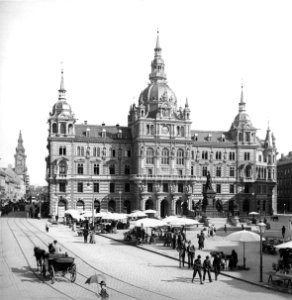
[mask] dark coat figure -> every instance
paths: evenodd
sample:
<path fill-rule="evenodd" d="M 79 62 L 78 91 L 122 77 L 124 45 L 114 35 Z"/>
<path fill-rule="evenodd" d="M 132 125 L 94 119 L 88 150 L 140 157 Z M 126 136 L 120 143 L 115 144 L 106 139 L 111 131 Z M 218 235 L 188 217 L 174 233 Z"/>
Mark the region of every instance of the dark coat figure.
<path fill-rule="evenodd" d="M 175 249 L 176 247 L 176 235 L 177 234 L 173 233 L 172 238 L 172 249 Z"/>
<path fill-rule="evenodd" d="M 181 247 L 178 251 L 179 251 L 179 266 L 181 269 L 181 266 L 184 267 L 185 261 L 186 250 L 186 246 L 184 242 L 182 242 Z"/>
<path fill-rule="evenodd" d="M 87 243 L 88 235 L 88 230 L 86 227 L 83 229 L 84 243 Z"/>
<path fill-rule="evenodd" d="M 211 272 L 211 262 L 208 255 L 207 257 L 206 255 L 206 258 L 203 263 L 203 272 L 204 270 L 203 277 L 203 281 L 205 280 L 206 274 L 207 272 L 208 276 L 209 282 L 212 282 L 211 275 L 210 270 Z"/>
<path fill-rule="evenodd" d="M 231 256 L 229 262 L 229 269 L 232 270 L 236 268 L 237 266 L 238 260 L 238 256 L 235 250 L 233 249 L 231 253 Z"/>
<path fill-rule="evenodd" d="M 44 262 L 46 252 L 44 251 L 46 250 L 41 249 L 38 247 L 34 247 L 34 256 L 36 257 L 37 269 L 40 270 L 41 270 L 42 266 Z"/>
<path fill-rule="evenodd" d="M 221 258 L 218 253 L 216 254 L 215 254 L 213 262 L 213 266 L 215 275 L 215 280 L 217 280 L 219 273 L 220 275 L 221 265 Z"/>
<path fill-rule="evenodd" d="M 192 241 L 189 241 L 187 247 L 188 264 L 188 266 L 189 270 L 192 266 L 193 268 L 193 264 L 195 253 L 195 246 L 190 242 Z"/>
<path fill-rule="evenodd" d="M 198 238 L 198 242 L 199 250 L 202 250 L 204 247 L 204 241 L 205 239 L 203 231 L 201 231 L 201 234 L 197 236 Z"/>
<path fill-rule="evenodd" d="M 193 282 L 196 275 L 198 273 L 200 280 L 200 284 L 203 284 L 202 277 L 202 271 L 201 273 L 202 268 L 201 257 L 202 256 L 198 255 L 196 260 L 194 261 L 193 274 L 192 282 Z"/>
<path fill-rule="evenodd" d="M 51 254 L 55 254 L 56 250 L 53 244 L 54 243 L 50 243 L 48 246 L 49 253 Z"/>
<path fill-rule="evenodd" d="M 100 284 L 100 290 L 98 294 L 98 296 L 102 299 L 108 299 L 109 297 L 109 295 L 106 288 L 106 283 L 103 281 L 101 281 Z"/>
<path fill-rule="evenodd" d="M 286 228 L 284 225 L 282 228 L 282 236 L 284 240 L 285 237 Z"/>
<path fill-rule="evenodd" d="M 224 228 L 224 232 L 227 233 L 227 225 L 225 223 Z"/>
<path fill-rule="evenodd" d="M 181 249 L 183 240 L 182 239 L 182 235 L 179 233 L 177 237 L 177 248 L 180 249 Z"/>

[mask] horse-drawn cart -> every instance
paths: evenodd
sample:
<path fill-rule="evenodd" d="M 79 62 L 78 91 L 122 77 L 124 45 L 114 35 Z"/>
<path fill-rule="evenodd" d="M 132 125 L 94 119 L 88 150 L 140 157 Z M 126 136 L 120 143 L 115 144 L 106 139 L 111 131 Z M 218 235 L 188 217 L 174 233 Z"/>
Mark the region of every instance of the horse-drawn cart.
<path fill-rule="evenodd" d="M 70 273 L 70 281 L 75 283 L 77 270 L 76 269 L 76 264 L 74 263 L 74 259 L 73 257 L 69 257 L 64 254 L 50 254 L 48 257 L 47 266 L 50 276 L 50 278 L 53 284 L 55 281 L 56 275 L 60 274 L 60 272 L 62 276 L 64 276 L 68 273 Z"/>

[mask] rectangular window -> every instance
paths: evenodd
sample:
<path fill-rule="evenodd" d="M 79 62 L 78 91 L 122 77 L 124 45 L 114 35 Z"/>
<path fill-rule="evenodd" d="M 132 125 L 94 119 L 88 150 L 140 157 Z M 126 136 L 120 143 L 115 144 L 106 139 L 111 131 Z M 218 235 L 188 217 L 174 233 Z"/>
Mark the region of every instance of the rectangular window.
<path fill-rule="evenodd" d="M 125 174 L 128 175 L 130 174 L 130 166 L 129 165 L 125 165 Z"/>
<path fill-rule="evenodd" d="M 83 164 L 79 163 L 81 164 L 78 164 L 77 169 L 77 174 L 83 174 Z"/>
<path fill-rule="evenodd" d="M 110 183 L 110 193 L 114 193 L 115 191 L 115 183 Z"/>
<path fill-rule="evenodd" d="M 246 141 L 249 142 L 250 142 L 250 132 L 246 132 Z"/>
<path fill-rule="evenodd" d="M 205 165 L 202 169 L 202 176 L 205 176 L 203 177 L 207 176 L 207 168 Z"/>
<path fill-rule="evenodd" d="M 66 186 L 65 182 L 60 182 L 59 185 L 59 192 L 66 192 Z"/>
<path fill-rule="evenodd" d="M 125 192 L 130 192 L 130 183 L 125 183 Z"/>
<path fill-rule="evenodd" d="M 115 157 L 116 155 L 116 150 L 114 148 L 112 151 L 112 157 Z"/>
<path fill-rule="evenodd" d="M 179 176 L 182 177 L 183 175 L 183 171 L 184 170 L 180 169 L 178 171 Z"/>
<path fill-rule="evenodd" d="M 127 157 L 131 157 L 131 150 L 128 150 L 127 153 Z"/>
<path fill-rule="evenodd" d="M 99 183 L 94 183 L 94 193 L 99 193 Z"/>
<path fill-rule="evenodd" d="M 221 184 L 216 184 L 216 193 L 221 193 Z"/>
<path fill-rule="evenodd" d="M 153 184 L 152 183 L 148 183 L 147 186 L 147 191 L 149 192 L 153 192 Z"/>
<path fill-rule="evenodd" d="M 99 175 L 100 170 L 99 169 L 99 164 L 94 164 L 94 175 Z"/>
<path fill-rule="evenodd" d="M 217 177 L 221 177 L 221 167 L 217 167 L 216 170 L 216 175 Z"/>
<path fill-rule="evenodd" d="M 208 160 L 208 152 L 206 151 L 202 151 L 202 159 L 207 160 Z"/>
<path fill-rule="evenodd" d="M 168 183 L 163 183 L 163 192 L 167 193 L 168 191 Z"/>
<path fill-rule="evenodd" d="M 234 161 L 235 159 L 235 152 L 229 152 L 229 160 Z"/>
<path fill-rule="evenodd" d="M 195 167 L 191 166 L 191 176 L 195 175 L 194 174 L 194 168 Z"/>
<path fill-rule="evenodd" d="M 81 182 L 80 181 L 77 185 L 77 191 L 81 193 L 83 193 L 83 183 Z"/>
<path fill-rule="evenodd" d="M 229 175 L 230 177 L 234 177 L 235 175 L 235 168 L 234 167 L 230 167 L 229 171 Z"/>
<path fill-rule="evenodd" d="M 248 152 L 244 152 L 244 159 L 245 161 L 249 161 L 250 159 L 250 153 Z"/>
<path fill-rule="evenodd" d="M 234 184 L 230 184 L 229 187 L 229 193 L 234 194 Z"/>
<path fill-rule="evenodd" d="M 148 176 L 152 176 L 153 172 L 153 170 L 152 169 L 148 169 Z"/>
<path fill-rule="evenodd" d="M 179 193 L 183 193 L 183 183 L 178 183 L 178 191 Z"/>
<path fill-rule="evenodd" d="M 202 192 L 205 192 L 206 186 L 206 184 L 203 184 L 202 187 Z"/>

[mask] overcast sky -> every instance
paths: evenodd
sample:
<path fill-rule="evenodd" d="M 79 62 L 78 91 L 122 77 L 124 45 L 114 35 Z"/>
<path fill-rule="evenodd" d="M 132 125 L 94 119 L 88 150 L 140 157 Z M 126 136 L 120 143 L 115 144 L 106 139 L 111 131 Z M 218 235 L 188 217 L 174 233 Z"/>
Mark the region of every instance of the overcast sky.
<path fill-rule="evenodd" d="M 157 27 L 160 32 L 160 43 L 169 85 L 176 94 L 179 104 L 184 105 L 187 96 L 191 110 L 192 129 L 209 130 L 228 130 L 238 111 L 241 81 L 243 83 L 246 108 L 253 124 L 258 130 L 257 135 L 264 140 L 268 122 L 275 137 L 279 154 L 292 151 L 291 125 L 292 75 L 292 2 L 277 0 L 212 1 L 130 0 L 70 0 L 0 1 L 0 167 L 14 164 L 14 156 L 20 129 L 24 141 L 31 184 L 45 185 L 45 163 L 49 113 L 57 100 L 60 81 L 61 61 L 63 65 L 67 100 L 79 122 L 87 120 L 89 124 L 126 125 L 130 105 L 137 100 L 140 93 L 147 85 L 151 60 L 153 59 Z"/>

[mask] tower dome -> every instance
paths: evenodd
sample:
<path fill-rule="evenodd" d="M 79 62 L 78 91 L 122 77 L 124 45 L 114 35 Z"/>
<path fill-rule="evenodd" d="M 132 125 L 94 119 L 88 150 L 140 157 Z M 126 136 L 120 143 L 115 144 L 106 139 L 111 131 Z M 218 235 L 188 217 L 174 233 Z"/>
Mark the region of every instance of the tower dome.
<path fill-rule="evenodd" d="M 53 117 L 72 117 L 73 115 L 71 108 L 71 106 L 67 103 L 66 98 L 66 91 L 64 87 L 64 83 L 63 70 L 61 72 L 61 78 L 60 89 L 58 90 L 59 94 L 58 102 L 55 103 L 53 107 L 52 112 L 50 115 Z"/>
<path fill-rule="evenodd" d="M 147 108 L 148 112 L 153 112 L 157 111 L 161 108 L 167 108 L 173 111 L 177 111 L 177 99 L 175 94 L 171 88 L 167 85 L 167 78 L 164 69 L 165 66 L 164 61 L 161 55 L 161 49 L 159 39 L 159 32 L 157 32 L 157 36 L 156 45 L 154 49 L 154 58 L 151 63 L 151 72 L 149 75 L 150 82 L 148 86 L 140 93 L 139 100 L 139 105 L 143 105 Z"/>

